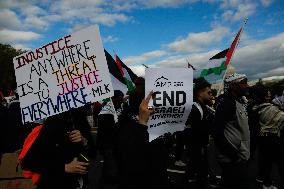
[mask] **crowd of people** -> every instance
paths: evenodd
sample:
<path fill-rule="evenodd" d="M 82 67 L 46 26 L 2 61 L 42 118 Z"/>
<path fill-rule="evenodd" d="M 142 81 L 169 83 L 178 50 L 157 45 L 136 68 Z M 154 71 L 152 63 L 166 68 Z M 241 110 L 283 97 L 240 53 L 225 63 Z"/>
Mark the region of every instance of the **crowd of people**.
<path fill-rule="evenodd" d="M 193 103 L 191 111 L 185 124 L 185 129 L 174 134 L 167 134 L 149 142 L 149 136 L 147 124 L 150 116 L 156 110 L 148 106 L 150 99 L 155 97 L 155 93 L 145 94 L 145 79 L 139 76 L 135 81 L 135 89 L 126 95 L 116 89 L 112 98 L 101 103 L 92 104 L 53 116 L 39 122 L 22 126 L 19 102 L 15 101 L 8 105 L 1 98 L 0 120 L 9 120 L 2 128 L 0 140 L 1 154 L 21 149 L 24 140 L 28 133 L 39 124 L 43 126 L 36 140 L 21 163 L 22 168 L 41 174 L 37 185 L 37 189 L 65 188 L 70 189 L 88 189 L 88 169 L 90 165 L 90 161 L 99 155 L 103 157 L 103 165 L 102 178 L 99 185 L 101 189 L 111 188 L 124 189 L 170 189 L 179 187 L 168 179 L 167 171 L 168 161 L 172 148 L 174 148 L 175 166 L 185 166 L 185 182 L 196 182 L 196 187 L 202 189 L 210 188 L 211 181 L 218 181 L 218 187 L 226 189 L 252 189 L 248 179 L 249 172 L 248 165 L 253 157 L 258 159 L 258 174 L 255 180 L 262 184 L 263 189 L 275 189 L 283 186 L 275 186 L 271 177 L 272 163 L 276 163 L 279 170 L 279 174 L 283 185 L 284 175 L 284 135 L 283 131 L 284 121 L 284 95 L 273 99 L 269 95 L 269 91 L 262 85 L 248 86 L 246 75 L 234 73 L 224 78 L 224 94 L 215 97 L 212 92 L 210 83 L 203 78 L 194 79 L 193 96 Z M 216 177 L 209 162 L 208 145 L 212 139 L 217 150 L 216 159 L 222 170 L 221 178 Z M 95 125 L 97 129 L 97 136 L 95 142 L 90 129 Z M 92 126 L 88 120 L 90 111 L 92 115 Z"/>

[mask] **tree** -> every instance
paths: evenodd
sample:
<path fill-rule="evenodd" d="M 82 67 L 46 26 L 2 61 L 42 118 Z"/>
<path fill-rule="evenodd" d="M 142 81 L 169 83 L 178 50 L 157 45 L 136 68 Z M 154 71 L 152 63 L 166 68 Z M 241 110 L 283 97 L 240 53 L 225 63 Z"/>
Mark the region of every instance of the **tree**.
<path fill-rule="evenodd" d="M 21 50 L 18 50 L 14 48 L 10 45 L 6 44 L 1 44 L 0 42 L 0 91 L 3 91 L 4 95 L 7 95 L 10 90 L 16 89 L 17 84 L 16 83 L 16 79 L 14 70 L 13 59 L 14 57 L 19 55 L 23 53 L 25 51 Z"/>

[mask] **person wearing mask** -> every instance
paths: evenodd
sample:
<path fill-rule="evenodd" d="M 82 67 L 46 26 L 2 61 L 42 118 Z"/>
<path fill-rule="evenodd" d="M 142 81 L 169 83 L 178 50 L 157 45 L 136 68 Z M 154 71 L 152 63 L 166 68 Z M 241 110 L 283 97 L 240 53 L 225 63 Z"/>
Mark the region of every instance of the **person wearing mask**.
<path fill-rule="evenodd" d="M 196 178 L 198 188 L 208 188 L 208 182 L 207 178 L 208 178 L 209 169 L 207 151 L 207 147 L 209 143 L 209 132 L 212 120 L 210 119 L 211 113 L 206 105 L 212 104 L 213 97 L 211 89 L 211 84 L 202 77 L 200 78 L 194 79 L 193 98 L 194 103 L 193 105 L 187 121 L 186 122 L 186 131 L 187 135 L 186 138 L 188 145 L 187 149 L 189 149 L 190 161 L 187 167 L 186 172 L 187 178 L 189 182 Z"/>
<path fill-rule="evenodd" d="M 86 118 L 86 112 L 85 107 L 76 108 L 63 113 L 49 117 L 44 121 L 44 125 L 35 141 L 26 155 L 22 162 L 22 167 L 23 167 L 41 175 L 37 187 L 39 189 L 61 188 L 72 189 L 86 189 L 88 185 L 88 169 L 90 158 L 87 157 L 93 157 L 95 152 L 94 145 L 91 135 L 90 128 Z"/>
<path fill-rule="evenodd" d="M 226 77 L 224 81 L 224 95 L 218 100 L 213 125 L 212 136 L 213 134 L 214 141 L 218 151 L 218 161 L 222 169 L 222 178 L 225 188 L 232 189 L 240 189 L 251 188 L 248 182 L 247 167 L 247 161 L 250 157 L 250 134 L 246 109 L 246 105 L 243 96 L 247 95 L 248 91 L 247 77 L 243 74 L 234 73 Z"/>

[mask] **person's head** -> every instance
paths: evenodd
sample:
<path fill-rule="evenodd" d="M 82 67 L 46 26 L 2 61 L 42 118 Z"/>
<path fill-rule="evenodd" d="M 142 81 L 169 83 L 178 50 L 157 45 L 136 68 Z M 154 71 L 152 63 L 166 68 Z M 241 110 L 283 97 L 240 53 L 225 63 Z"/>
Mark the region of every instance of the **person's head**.
<path fill-rule="evenodd" d="M 202 77 L 199 78 L 195 79 L 194 80 L 193 97 L 194 101 L 196 101 L 206 105 L 211 105 L 212 103 L 213 98 L 214 98 L 212 94 L 211 88 L 211 84 L 206 80 Z"/>
<path fill-rule="evenodd" d="M 135 88 L 129 95 L 129 105 L 135 112 L 133 113 L 137 113 L 139 112 L 139 108 L 140 104 L 144 98 L 145 96 L 145 79 L 141 77 L 137 77 L 134 82 L 136 87 Z"/>
<path fill-rule="evenodd" d="M 282 96 L 277 97 L 272 100 L 272 103 L 278 106 L 280 106 L 278 107 L 282 110 L 284 110 L 284 90 Z"/>
<path fill-rule="evenodd" d="M 250 90 L 251 95 L 250 93 L 251 98 L 258 104 L 267 102 L 266 101 L 267 95 L 268 94 L 268 90 L 262 85 L 255 85 L 251 87 Z"/>
<path fill-rule="evenodd" d="M 134 81 L 135 87 L 138 88 L 140 89 L 138 90 L 145 90 L 145 79 L 142 77 L 137 77 Z"/>
<path fill-rule="evenodd" d="M 112 98 L 113 104 L 115 108 L 116 109 L 120 108 L 122 103 L 123 103 L 123 99 L 124 95 L 122 91 L 118 90 L 114 90 L 114 96 Z"/>
<path fill-rule="evenodd" d="M 249 92 L 249 87 L 247 83 L 247 78 L 245 74 L 241 74 L 235 73 L 230 75 L 229 75 L 225 78 L 224 83 L 224 92 L 227 93 L 228 93 L 238 98 L 240 98 L 243 96 L 247 96 Z"/>

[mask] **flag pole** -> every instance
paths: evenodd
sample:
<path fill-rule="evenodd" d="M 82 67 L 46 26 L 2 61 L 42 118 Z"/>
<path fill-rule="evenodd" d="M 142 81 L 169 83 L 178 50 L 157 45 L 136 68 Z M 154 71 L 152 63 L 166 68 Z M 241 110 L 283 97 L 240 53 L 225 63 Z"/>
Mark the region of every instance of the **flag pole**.
<path fill-rule="evenodd" d="M 194 71 L 197 69 L 191 64 L 190 63 L 189 58 L 187 58 L 185 59 L 187 63 L 187 67 L 190 68 Z"/>
<path fill-rule="evenodd" d="M 245 18 L 243 24 L 241 28 L 241 30 L 238 41 L 237 42 L 236 47 L 234 50 L 232 54 L 231 59 L 230 59 L 224 74 L 222 79 L 221 84 L 217 93 L 217 96 L 220 95 L 222 88 L 223 83 L 225 79 L 227 71 L 230 65 L 230 63 L 233 57 L 235 52 L 235 50 L 236 49 L 238 45 L 242 34 L 244 29 L 244 27 L 246 24 L 248 20 L 248 18 Z"/>
<path fill-rule="evenodd" d="M 147 65 L 143 64 L 142 64 L 145 68 L 149 68 Z"/>

